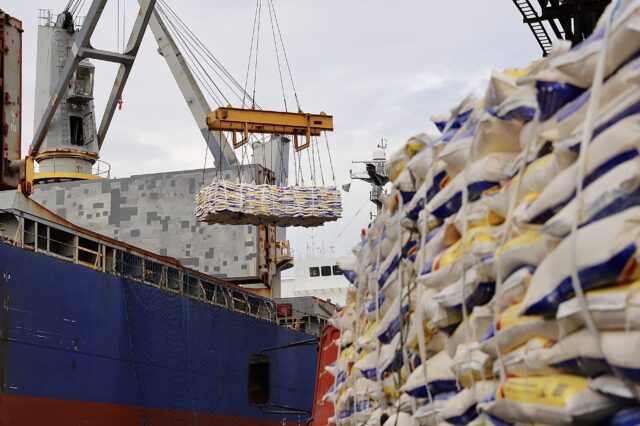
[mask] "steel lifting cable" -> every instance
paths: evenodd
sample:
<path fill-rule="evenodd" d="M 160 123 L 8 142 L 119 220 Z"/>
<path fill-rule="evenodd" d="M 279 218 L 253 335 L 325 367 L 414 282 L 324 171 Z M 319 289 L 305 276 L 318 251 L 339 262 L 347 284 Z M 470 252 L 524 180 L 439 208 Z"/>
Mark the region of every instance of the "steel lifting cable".
<path fill-rule="evenodd" d="M 190 44 L 185 38 L 183 34 L 171 20 L 162 7 L 158 7 L 157 9 L 163 17 L 168 26 L 174 30 L 174 38 L 182 43 L 184 52 L 185 53 L 184 57 L 191 60 L 192 64 L 188 67 L 200 75 L 199 80 L 218 105 L 219 106 L 223 106 L 224 104 L 218 96 L 214 92 L 210 85 L 214 86 L 216 91 L 220 94 L 226 103 L 227 105 L 229 102 L 225 95 L 208 73 L 198 58 L 194 55 L 193 51 L 189 48 Z M 192 66 L 195 62 L 196 67 Z"/>
<path fill-rule="evenodd" d="M 117 41 L 116 46 L 116 51 L 119 51 L 121 45 L 120 40 L 120 6 L 121 0 L 117 0 L 116 5 L 117 3 L 117 19 L 116 17 L 117 25 L 116 37 Z"/>
<path fill-rule="evenodd" d="M 168 16 L 162 8 L 162 7 L 158 5 L 156 10 L 161 14 L 168 26 L 168 30 L 174 29 L 174 34 L 172 34 L 176 42 L 180 44 L 184 51 L 183 56 L 187 62 L 187 64 L 192 71 L 195 77 L 205 90 L 214 100 L 218 105 L 222 105 L 222 102 L 219 97 L 215 94 L 215 90 L 211 86 L 209 82 L 205 77 L 206 72 L 200 67 L 194 66 L 193 62 L 197 62 L 191 57 L 194 56 L 180 33 L 175 32 L 174 24 L 168 19 Z M 190 65 L 187 60 L 192 60 Z"/>
<path fill-rule="evenodd" d="M 243 92 L 244 93 L 242 101 L 242 106 L 244 109 L 247 105 L 245 102 L 245 96 L 248 95 L 247 89 L 248 87 L 248 81 L 250 70 L 253 50 L 255 35 L 256 26 L 258 17 L 258 7 L 261 0 L 256 0 L 256 5 L 254 15 L 254 19 L 252 31 L 248 62 L 247 63 L 247 68 L 245 78 L 245 82 Z M 250 99 L 254 105 L 255 103 L 255 99 Z"/>
<path fill-rule="evenodd" d="M 126 23 L 126 1 L 127 0 L 123 1 L 123 13 L 122 18 L 123 16 L 122 25 L 122 50 L 123 54 L 125 52 L 125 48 L 127 41 L 126 42 L 125 37 L 126 31 L 125 33 Z M 84 2 L 86 0 L 83 0 L 83 4 Z"/>
<path fill-rule="evenodd" d="M 237 98 L 243 101 L 248 95 L 241 85 L 215 56 L 193 32 L 176 13 L 164 0 L 160 0 L 162 6 L 166 11 L 167 16 L 171 16 L 176 23 L 177 27 L 180 28 L 186 38 L 190 40 L 190 46 L 197 50 L 198 54 L 208 66 L 222 81 Z M 257 103 L 256 108 L 260 109 Z"/>
<path fill-rule="evenodd" d="M 268 3 L 268 7 L 271 26 L 273 38 L 274 45 L 274 49 L 276 54 L 277 63 L 279 76 L 283 98 L 285 112 L 288 112 L 287 102 L 286 97 L 284 84 L 282 75 L 282 71 L 280 58 L 279 51 L 276 38 L 276 32 L 274 24 L 272 8 L 271 1 L 269 0 Z"/>
<path fill-rule="evenodd" d="M 76 22 L 79 17 L 82 10 L 86 1 L 87 0 L 79 0 L 78 3 L 78 5 L 74 12 L 72 14 L 74 19 L 74 23 Z"/>
<path fill-rule="evenodd" d="M 335 186 L 337 187 L 337 185 L 334 168 L 332 160 L 331 152 L 328 141 L 327 133 L 326 131 L 322 133 L 324 133 L 324 137 L 328 154 L 330 166 L 332 174 L 332 178 Z"/>
<path fill-rule="evenodd" d="M 259 53 L 260 30 L 261 26 L 261 17 L 262 1 L 260 0 L 258 2 L 258 15 L 257 19 L 256 42 L 256 50 L 254 62 L 254 76 L 252 98 L 253 103 L 252 105 L 252 109 L 256 108 L 255 107 L 256 90 L 257 80 L 258 59 Z"/>
<path fill-rule="evenodd" d="M 317 153 L 319 167 L 322 184 L 323 188 L 325 185 L 324 174 L 323 172 L 322 161 L 321 161 L 319 145 L 317 141 L 317 137 L 316 138 L 315 136 L 314 141 L 315 142 L 312 147 L 313 150 L 314 146 Z"/>
<path fill-rule="evenodd" d="M 292 87 L 298 110 L 298 111 L 302 111 L 301 108 L 297 92 L 295 86 L 288 58 L 284 44 L 282 34 L 280 27 L 275 7 L 273 0 L 267 0 L 271 5 L 275 22 L 284 56 Z"/>

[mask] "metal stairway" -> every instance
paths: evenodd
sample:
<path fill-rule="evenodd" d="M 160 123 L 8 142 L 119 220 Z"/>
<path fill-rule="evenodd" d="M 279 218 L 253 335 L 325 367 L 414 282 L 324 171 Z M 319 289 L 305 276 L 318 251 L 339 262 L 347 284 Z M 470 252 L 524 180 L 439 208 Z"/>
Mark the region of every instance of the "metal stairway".
<path fill-rule="evenodd" d="M 542 23 L 538 21 L 532 21 L 540 17 L 537 11 L 536 11 L 528 0 L 512 0 L 513 2 L 521 13 L 524 19 L 531 30 L 542 50 L 545 57 L 551 50 L 552 46 L 552 42 L 547 31 Z"/>

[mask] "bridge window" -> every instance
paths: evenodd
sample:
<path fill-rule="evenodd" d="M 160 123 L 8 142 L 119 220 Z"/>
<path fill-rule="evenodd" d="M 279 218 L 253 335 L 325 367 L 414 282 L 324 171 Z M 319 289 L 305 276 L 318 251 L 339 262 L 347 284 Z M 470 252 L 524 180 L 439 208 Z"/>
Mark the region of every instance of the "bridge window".
<path fill-rule="evenodd" d="M 332 270 L 331 266 L 322 266 L 321 269 L 321 275 L 324 276 L 331 276 Z"/>
<path fill-rule="evenodd" d="M 320 276 L 320 271 L 319 267 L 310 267 L 309 270 L 309 276 L 312 277 L 316 277 Z"/>
<path fill-rule="evenodd" d="M 332 270 L 334 276 L 337 275 L 343 275 L 343 273 L 339 265 L 333 265 Z"/>

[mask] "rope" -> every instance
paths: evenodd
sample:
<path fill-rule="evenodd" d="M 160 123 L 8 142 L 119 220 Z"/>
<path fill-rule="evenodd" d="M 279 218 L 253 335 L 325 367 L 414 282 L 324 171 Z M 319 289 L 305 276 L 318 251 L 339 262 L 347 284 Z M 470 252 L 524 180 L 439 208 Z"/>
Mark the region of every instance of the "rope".
<path fill-rule="evenodd" d="M 365 206 L 369 203 L 369 200 L 366 200 L 358 210 L 355 214 L 336 237 L 330 246 L 334 246 L 337 241 L 347 229 L 355 219 L 361 212 Z"/>
<path fill-rule="evenodd" d="M 582 287 L 578 269 L 577 240 L 578 226 L 582 221 L 584 180 L 588 159 L 588 152 L 593 136 L 593 131 L 596 114 L 599 108 L 602 87 L 604 83 L 606 59 L 610 40 L 612 23 L 616 12 L 621 4 L 621 0 L 617 0 L 611 11 L 610 15 L 605 24 L 605 32 L 602 47 L 599 53 L 591 89 L 591 94 L 582 131 L 578 161 L 578 168 L 574 211 L 575 219 L 572 223 L 571 232 L 569 238 L 572 286 L 587 328 L 595 341 L 602 356 L 606 359 L 602 344 L 601 337 L 590 310 Z M 614 368 L 613 372 L 628 388 L 631 393 L 636 399 L 640 399 L 634 384 L 620 373 L 618 369 Z"/>

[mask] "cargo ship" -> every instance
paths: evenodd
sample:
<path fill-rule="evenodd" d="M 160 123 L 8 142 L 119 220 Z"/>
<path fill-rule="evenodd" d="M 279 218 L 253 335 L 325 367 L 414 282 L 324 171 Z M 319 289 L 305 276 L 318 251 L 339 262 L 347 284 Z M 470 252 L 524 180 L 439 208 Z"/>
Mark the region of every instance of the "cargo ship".
<path fill-rule="evenodd" d="M 283 231 L 269 226 L 220 227 L 205 233 L 193 218 L 193 202 L 161 199 L 157 192 L 149 198 L 173 211 L 173 217 L 147 214 L 136 230 L 128 229 L 143 212 L 145 199 L 133 207 L 123 207 L 128 180 L 113 181 L 95 171 L 99 150 L 146 27 L 150 25 L 177 79 L 185 97 L 198 97 L 199 89 L 182 82 L 194 80 L 167 36 L 154 1 L 142 1 L 125 53 L 97 51 L 88 42 L 107 0 L 93 1 L 80 31 L 70 10 L 81 2 L 71 1 L 60 15 L 47 14 L 39 31 L 35 135 L 28 158 L 21 158 L 22 98 L 22 22 L 0 10 L 2 111 L 3 125 L 0 170 L 0 292 L 2 299 L 0 322 L 0 424 L 5 425 L 183 425 L 275 425 L 304 423 L 311 412 L 315 378 L 309 374 L 317 365 L 317 336 L 326 319 L 312 312 L 295 312 L 295 302 L 282 308 L 275 299 L 280 270 L 291 264 L 286 242 L 275 239 Z M 121 63 L 121 67 L 99 132 L 93 110 L 93 67 L 87 58 Z M 181 179 L 169 176 L 173 193 L 193 194 L 192 179 Z M 217 145 L 219 167 L 234 166 L 231 155 Z M 250 397 L 254 387 L 268 386 L 258 405 Z M 261 383 L 251 383 L 255 368 L 265 368 Z M 200 123 L 205 121 L 192 101 L 188 104 Z M 88 205 L 94 190 L 106 199 Z M 187 240 L 180 247 L 168 232 Z M 273 138 L 280 149 L 288 140 Z M 83 195 L 71 197 L 73 186 Z M 84 214 L 81 203 L 94 215 Z M 151 233 L 144 226 L 159 226 Z M 97 226 L 101 216 L 106 227 Z"/>

